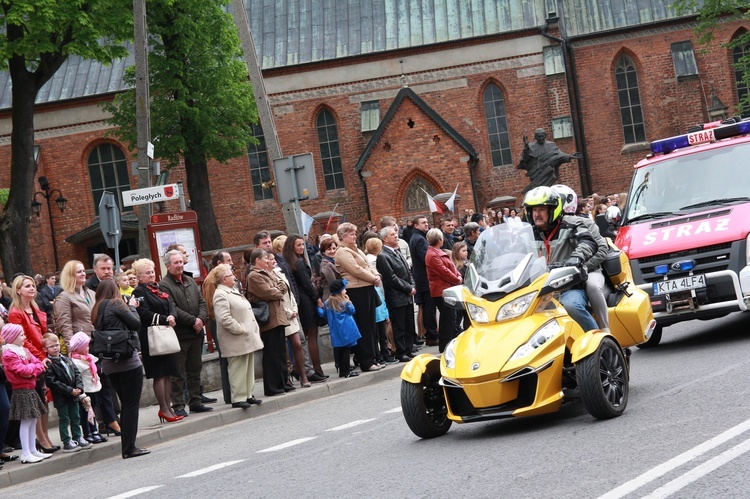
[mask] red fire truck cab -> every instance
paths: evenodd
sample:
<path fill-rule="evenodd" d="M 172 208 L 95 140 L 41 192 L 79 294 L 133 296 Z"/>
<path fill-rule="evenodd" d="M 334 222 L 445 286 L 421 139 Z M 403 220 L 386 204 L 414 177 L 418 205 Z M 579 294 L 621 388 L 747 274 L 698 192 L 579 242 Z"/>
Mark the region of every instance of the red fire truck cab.
<path fill-rule="evenodd" d="M 658 326 L 649 341 L 640 347 L 656 346 L 661 339 L 663 327 L 685 320 L 716 318 L 735 311 L 746 311 L 750 302 L 750 150 L 750 119 L 742 120 L 737 118 L 697 126 L 687 134 L 651 142 L 651 153 L 636 166 L 615 244 L 628 254 L 637 286 L 651 294 L 652 306 Z"/>

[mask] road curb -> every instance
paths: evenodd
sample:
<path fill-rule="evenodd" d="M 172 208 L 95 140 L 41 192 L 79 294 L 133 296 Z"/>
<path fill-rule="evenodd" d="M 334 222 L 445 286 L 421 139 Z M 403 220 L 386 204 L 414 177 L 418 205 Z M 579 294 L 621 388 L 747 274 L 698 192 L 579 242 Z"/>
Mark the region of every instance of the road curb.
<path fill-rule="evenodd" d="M 257 380 L 255 389 L 256 396 L 264 401 L 260 406 L 254 406 L 248 409 L 238 409 L 220 402 L 213 405 L 214 410 L 208 413 L 194 414 L 177 423 L 159 423 L 156 406 L 141 407 L 139 413 L 139 425 L 137 445 L 146 448 L 203 431 L 270 414 L 309 402 L 359 389 L 387 380 L 397 378 L 401 372 L 403 364 L 390 365 L 380 371 L 363 373 L 359 376 L 345 379 L 337 377 L 334 364 L 327 364 L 322 367 L 331 375 L 328 382 L 314 384 L 309 388 L 300 388 L 298 382 L 296 390 L 283 396 L 262 397 L 262 380 Z M 0 489 L 28 482 L 38 478 L 52 475 L 121 455 L 120 437 L 109 437 L 109 442 L 94 445 L 89 449 L 67 454 L 58 452 L 44 462 L 35 464 L 21 464 L 20 460 L 5 463 L 4 467 L 0 472 Z M 57 427 L 50 427 L 49 434 L 54 443 L 58 443 Z M 428 347 L 419 352 L 437 354 L 437 347 Z M 206 394 L 223 400 L 221 390 Z"/>

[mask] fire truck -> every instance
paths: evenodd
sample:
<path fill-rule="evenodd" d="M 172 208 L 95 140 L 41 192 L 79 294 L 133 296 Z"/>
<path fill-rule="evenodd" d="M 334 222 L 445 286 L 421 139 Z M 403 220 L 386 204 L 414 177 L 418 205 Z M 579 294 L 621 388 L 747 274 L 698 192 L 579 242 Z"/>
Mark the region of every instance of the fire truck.
<path fill-rule="evenodd" d="M 657 327 L 648 342 L 639 347 L 653 347 L 660 342 L 664 327 L 686 320 L 715 318 L 737 311 L 746 311 L 750 302 L 750 153 L 750 119 L 732 118 L 728 120 L 699 125 L 689 130 L 686 134 L 652 142 L 650 154 L 636 165 L 615 244 L 628 255 L 636 284 L 649 293 Z"/>

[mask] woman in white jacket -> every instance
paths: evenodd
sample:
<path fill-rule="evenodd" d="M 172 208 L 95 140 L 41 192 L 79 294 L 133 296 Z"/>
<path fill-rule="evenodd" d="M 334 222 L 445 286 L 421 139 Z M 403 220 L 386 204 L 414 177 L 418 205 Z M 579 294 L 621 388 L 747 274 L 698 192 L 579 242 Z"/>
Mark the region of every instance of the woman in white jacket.
<path fill-rule="evenodd" d="M 220 264 L 211 271 L 203 284 L 204 296 L 207 303 L 209 317 L 214 317 L 217 325 L 217 332 L 222 351 L 222 356 L 228 359 L 228 373 L 231 395 L 232 407 L 246 409 L 254 405 L 263 402 L 252 395 L 255 382 L 254 367 L 254 352 L 263 349 L 263 343 L 260 336 L 259 328 L 250 304 L 244 296 L 234 288 L 235 277 L 229 264 Z"/>

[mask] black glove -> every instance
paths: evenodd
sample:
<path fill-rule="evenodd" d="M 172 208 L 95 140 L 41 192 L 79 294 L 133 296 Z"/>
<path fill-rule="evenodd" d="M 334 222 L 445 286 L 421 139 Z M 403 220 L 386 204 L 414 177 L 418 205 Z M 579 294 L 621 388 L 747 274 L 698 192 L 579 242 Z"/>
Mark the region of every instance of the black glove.
<path fill-rule="evenodd" d="M 569 266 L 582 267 L 583 263 L 583 260 L 579 257 L 575 256 L 571 256 L 564 262 L 564 266 Z"/>

